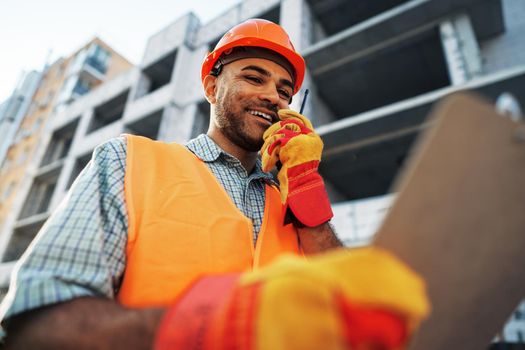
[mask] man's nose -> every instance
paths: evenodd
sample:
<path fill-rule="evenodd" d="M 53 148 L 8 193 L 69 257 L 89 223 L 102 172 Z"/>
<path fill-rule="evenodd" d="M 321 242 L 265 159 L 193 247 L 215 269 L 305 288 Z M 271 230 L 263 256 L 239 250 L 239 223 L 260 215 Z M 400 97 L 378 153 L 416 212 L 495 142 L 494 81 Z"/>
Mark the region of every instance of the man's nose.
<path fill-rule="evenodd" d="M 259 98 L 262 100 L 269 102 L 274 105 L 278 106 L 280 99 L 279 94 L 276 87 L 271 85 L 272 84 L 269 84 L 263 88 L 260 93 Z"/>

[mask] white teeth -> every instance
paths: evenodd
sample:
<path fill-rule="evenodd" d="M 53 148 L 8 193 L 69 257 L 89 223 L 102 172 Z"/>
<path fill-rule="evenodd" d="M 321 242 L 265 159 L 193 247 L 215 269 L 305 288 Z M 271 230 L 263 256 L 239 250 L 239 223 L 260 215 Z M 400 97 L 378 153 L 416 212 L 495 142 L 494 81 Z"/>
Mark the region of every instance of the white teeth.
<path fill-rule="evenodd" d="M 270 115 L 263 112 L 258 111 L 254 110 L 249 110 L 248 112 L 253 115 L 262 117 L 267 120 L 271 122 L 272 121 L 272 117 Z"/>

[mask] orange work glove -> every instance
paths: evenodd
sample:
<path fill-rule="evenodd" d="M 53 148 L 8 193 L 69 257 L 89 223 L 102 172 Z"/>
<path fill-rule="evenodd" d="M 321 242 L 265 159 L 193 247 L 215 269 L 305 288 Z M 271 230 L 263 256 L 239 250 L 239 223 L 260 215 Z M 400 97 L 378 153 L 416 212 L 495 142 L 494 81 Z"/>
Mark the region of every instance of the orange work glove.
<path fill-rule="evenodd" d="M 403 349 L 408 343 L 409 339 L 429 310 L 424 284 L 418 276 L 388 252 L 375 248 L 364 248 L 348 251 L 342 249 L 314 257 L 307 261 L 295 256 L 284 256 L 271 265 L 257 271 L 235 276 L 208 277 L 199 281 L 164 318 L 157 336 L 156 349 L 249 350 L 282 350 Z"/>
<path fill-rule="evenodd" d="M 307 226 L 314 227 L 324 223 L 331 219 L 333 215 L 323 180 L 318 172 L 318 168 L 323 147 L 323 143 L 320 137 L 314 132 L 311 122 L 304 116 L 292 110 L 285 109 L 277 111 L 281 120 L 266 130 L 263 136 L 265 142 L 261 150 L 263 171 L 270 171 L 279 161 L 282 166 L 279 170 L 278 177 L 280 185 L 281 199 L 285 211 L 290 210 L 298 221 Z"/>

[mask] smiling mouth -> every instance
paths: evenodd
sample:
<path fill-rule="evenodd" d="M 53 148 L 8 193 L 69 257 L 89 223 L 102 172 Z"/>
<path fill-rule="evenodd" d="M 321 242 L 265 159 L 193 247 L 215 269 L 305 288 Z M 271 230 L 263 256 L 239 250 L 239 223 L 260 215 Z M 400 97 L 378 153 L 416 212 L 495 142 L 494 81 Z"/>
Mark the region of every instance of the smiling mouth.
<path fill-rule="evenodd" d="M 269 123 L 273 123 L 276 118 L 271 115 L 270 114 L 255 110 L 248 110 L 248 114 L 249 113 L 257 117 L 259 117 L 269 122 Z"/>

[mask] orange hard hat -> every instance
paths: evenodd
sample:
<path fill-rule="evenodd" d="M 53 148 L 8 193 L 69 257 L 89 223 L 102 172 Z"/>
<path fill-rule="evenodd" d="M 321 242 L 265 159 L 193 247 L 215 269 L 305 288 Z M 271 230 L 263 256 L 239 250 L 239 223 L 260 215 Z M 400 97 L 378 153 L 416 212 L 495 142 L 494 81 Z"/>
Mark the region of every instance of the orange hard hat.
<path fill-rule="evenodd" d="M 215 64 L 223 52 L 236 47 L 258 47 L 270 50 L 284 57 L 291 65 L 295 71 L 294 82 L 294 93 L 298 92 L 303 82 L 305 71 L 305 63 L 303 57 L 298 54 L 290 40 L 288 35 L 281 26 L 270 21 L 262 19 L 250 19 L 230 29 L 219 41 L 213 51 L 207 54 L 201 68 L 201 79 L 203 80 L 212 70 Z"/>

